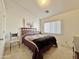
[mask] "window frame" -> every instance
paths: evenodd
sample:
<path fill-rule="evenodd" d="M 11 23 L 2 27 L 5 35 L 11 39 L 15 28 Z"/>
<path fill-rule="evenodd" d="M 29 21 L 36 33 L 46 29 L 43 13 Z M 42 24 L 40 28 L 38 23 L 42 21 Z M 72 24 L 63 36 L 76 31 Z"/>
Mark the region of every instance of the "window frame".
<path fill-rule="evenodd" d="M 44 33 L 50 34 L 48 33 L 53 34 L 63 34 L 63 24 L 62 20 L 55 20 L 47 22 L 44 23 L 44 27 L 45 27 L 45 23 L 49 23 L 56 22 L 54 23 L 59 22 L 60 22 L 60 31 L 59 29 L 60 33 L 56 33 L 55 31 L 55 33 L 51 32 L 51 24 L 50 27 L 50 32 L 49 33 L 45 32 L 45 28 L 44 29 Z M 58 30 L 57 29 L 57 31 L 58 31 Z"/>

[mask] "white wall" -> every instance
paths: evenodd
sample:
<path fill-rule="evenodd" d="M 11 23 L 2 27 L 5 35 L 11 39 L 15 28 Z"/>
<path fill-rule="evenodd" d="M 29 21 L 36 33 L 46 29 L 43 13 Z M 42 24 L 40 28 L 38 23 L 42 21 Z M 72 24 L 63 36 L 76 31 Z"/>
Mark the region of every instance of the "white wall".
<path fill-rule="evenodd" d="M 43 26 L 45 22 L 56 20 L 62 20 L 63 24 L 62 23 L 63 28 L 62 26 L 63 34 L 61 35 L 55 35 L 58 41 L 60 41 L 60 44 L 65 45 L 67 47 L 72 47 L 72 43 L 73 39 L 74 36 L 79 35 L 79 9 L 71 11 L 69 11 L 58 15 L 49 17 L 42 19 L 41 20 L 41 24 L 40 22 L 41 27 L 41 31 L 44 32 L 43 29 L 44 31 L 44 27 Z"/>
<path fill-rule="evenodd" d="M 28 22 L 33 23 L 33 27 L 38 29 L 39 31 L 39 19 L 35 17 L 32 13 L 29 12 L 24 8 L 20 6 L 14 2 L 12 1 L 8 1 L 10 2 L 6 4 L 6 15 L 7 13 L 6 18 L 7 18 L 6 25 L 6 40 L 10 39 L 9 38 L 9 32 L 18 32 L 19 31 L 22 26 L 23 28 L 23 19 L 25 19 L 25 23 L 27 24 Z M 27 25 L 26 26 L 27 28 Z"/>

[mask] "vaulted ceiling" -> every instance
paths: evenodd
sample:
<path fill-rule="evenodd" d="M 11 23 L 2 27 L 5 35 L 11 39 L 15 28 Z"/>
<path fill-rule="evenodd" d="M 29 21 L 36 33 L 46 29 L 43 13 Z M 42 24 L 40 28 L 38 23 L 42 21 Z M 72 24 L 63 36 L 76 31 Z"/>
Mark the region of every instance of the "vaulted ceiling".
<path fill-rule="evenodd" d="M 40 18 L 49 16 L 53 15 L 56 15 L 60 13 L 65 12 L 72 10 L 77 9 L 79 8 L 79 0 L 50 0 L 51 3 L 47 6 L 43 7 L 38 5 L 36 1 L 38 0 L 4 0 L 7 11 L 9 9 L 15 8 L 14 7 L 17 5 L 22 8 L 24 9 L 31 14 L 37 17 L 42 17 Z M 48 13 L 45 12 L 48 11 Z M 17 7 L 16 6 L 16 8 L 17 8 Z"/>

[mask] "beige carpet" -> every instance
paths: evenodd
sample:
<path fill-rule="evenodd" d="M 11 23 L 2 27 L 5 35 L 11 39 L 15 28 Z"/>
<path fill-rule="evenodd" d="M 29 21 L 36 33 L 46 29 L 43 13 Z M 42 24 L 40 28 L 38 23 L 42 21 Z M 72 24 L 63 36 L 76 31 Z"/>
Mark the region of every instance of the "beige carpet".
<path fill-rule="evenodd" d="M 4 59 L 32 59 L 32 53 L 26 46 L 22 45 L 21 45 L 20 49 L 18 46 L 13 46 L 11 51 L 11 53 L 9 48 L 5 48 L 5 50 Z M 73 58 L 72 54 L 73 56 L 72 49 L 71 49 L 64 47 L 60 46 L 57 48 L 52 47 L 49 51 L 44 54 L 44 59 L 73 59 Z"/>

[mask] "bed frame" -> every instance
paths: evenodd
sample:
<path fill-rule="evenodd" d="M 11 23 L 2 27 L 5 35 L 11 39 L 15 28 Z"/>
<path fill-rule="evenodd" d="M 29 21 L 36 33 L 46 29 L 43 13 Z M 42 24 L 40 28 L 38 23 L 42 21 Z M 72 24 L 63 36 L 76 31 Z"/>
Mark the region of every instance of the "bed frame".
<path fill-rule="evenodd" d="M 22 43 L 30 49 L 33 53 L 32 59 L 43 59 L 43 53 L 50 49 L 53 45 L 53 44 L 51 44 L 40 50 L 39 49 L 37 45 L 32 41 L 25 40 L 25 36 L 26 36 L 25 34 L 22 38 Z M 55 39 L 54 44 L 55 45 L 53 46 L 58 47 L 57 44 L 56 40 Z M 27 29 L 26 27 L 26 29 L 24 28 L 26 31 Z"/>

